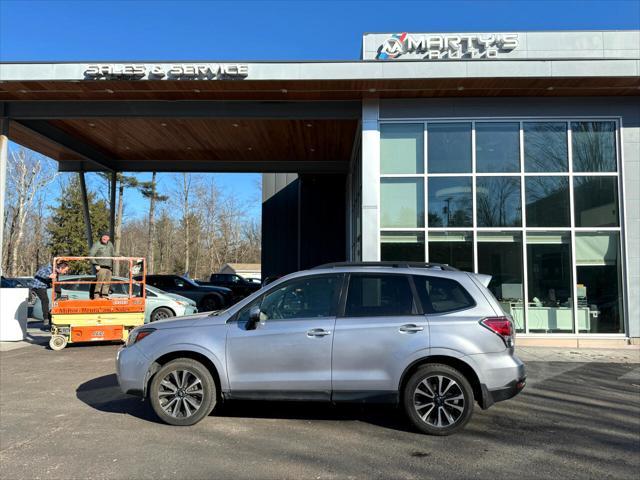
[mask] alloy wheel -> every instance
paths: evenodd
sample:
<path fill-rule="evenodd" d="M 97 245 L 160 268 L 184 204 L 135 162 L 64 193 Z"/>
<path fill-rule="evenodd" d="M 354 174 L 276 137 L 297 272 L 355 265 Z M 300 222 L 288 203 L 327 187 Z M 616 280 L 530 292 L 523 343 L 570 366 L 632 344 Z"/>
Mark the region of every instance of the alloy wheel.
<path fill-rule="evenodd" d="M 415 410 L 418 415 L 424 422 L 433 427 L 440 428 L 447 428 L 457 423 L 463 416 L 465 405 L 464 392 L 458 383 L 453 379 L 444 375 L 433 375 L 426 378 L 417 384 L 413 397 Z"/>
<path fill-rule="evenodd" d="M 172 370 L 164 377 L 160 383 L 158 391 L 158 397 L 160 405 L 164 412 L 174 418 L 188 418 L 192 416 L 201 408 L 204 397 L 204 393 L 202 380 L 198 375 L 191 371 L 187 370 Z"/>

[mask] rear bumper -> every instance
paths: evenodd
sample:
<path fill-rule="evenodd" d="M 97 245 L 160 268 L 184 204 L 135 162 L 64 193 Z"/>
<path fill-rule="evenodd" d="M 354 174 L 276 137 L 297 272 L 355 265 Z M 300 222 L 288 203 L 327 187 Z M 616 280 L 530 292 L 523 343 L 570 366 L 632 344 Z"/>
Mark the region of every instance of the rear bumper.
<path fill-rule="evenodd" d="M 495 403 L 513 398 L 515 396 L 523 390 L 526 384 L 526 377 L 522 377 L 509 383 L 509 384 L 501 388 L 489 390 L 484 383 L 481 385 L 482 393 L 482 401 L 481 406 L 483 409 L 487 409 Z"/>

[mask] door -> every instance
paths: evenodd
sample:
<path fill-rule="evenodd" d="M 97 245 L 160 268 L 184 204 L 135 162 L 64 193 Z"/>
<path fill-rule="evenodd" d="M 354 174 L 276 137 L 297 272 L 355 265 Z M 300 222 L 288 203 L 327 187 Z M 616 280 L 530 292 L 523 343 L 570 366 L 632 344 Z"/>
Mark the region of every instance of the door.
<path fill-rule="evenodd" d="M 343 277 L 337 274 L 297 278 L 276 286 L 247 306 L 228 324 L 227 347 L 227 359 L 229 382 L 232 395 L 238 396 L 258 391 L 261 397 L 329 399 L 331 386 L 331 354 L 336 310 Z M 254 324 L 250 323 L 249 312 L 257 305 L 260 310 L 260 321 Z"/>
<path fill-rule="evenodd" d="M 429 331 L 426 316 L 419 313 L 412 282 L 408 276 L 399 274 L 358 273 L 350 275 L 343 315 L 338 317 L 336 321 L 333 354 L 332 386 L 335 400 L 351 392 L 372 392 L 382 394 L 397 391 L 399 379 L 409 359 L 418 352 L 427 352 L 429 347 Z"/>

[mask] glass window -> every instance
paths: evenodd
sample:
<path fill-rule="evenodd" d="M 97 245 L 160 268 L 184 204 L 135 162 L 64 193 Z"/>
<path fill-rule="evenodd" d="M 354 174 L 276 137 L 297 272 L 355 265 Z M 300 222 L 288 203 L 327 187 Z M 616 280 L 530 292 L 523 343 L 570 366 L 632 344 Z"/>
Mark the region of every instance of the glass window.
<path fill-rule="evenodd" d="M 466 290 L 456 281 L 447 278 L 420 276 L 417 275 L 413 277 L 416 288 L 421 300 L 424 311 L 431 314 L 438 314 L 467 309 L 475 306 L 475 302 Z"/>
<path fill-rule="evenodd" d="M 471 173 L 472 151 L 471 123 L 430 123 L 428 126 L 428 155 L 427 157 L 429 173 Z"/>
<path fill-rule="evenodd" d="M 474 271 L 473 258 L 473 244 L 471 232 L 429 232 L 428 241 L 429 247 L 429 262 L 447 264 L 464 271 Z"/>
<path fill-rule="evenodd" d="M 552 232 L 536 233 L 528 232 L 527 237 L 528 293 L 527 320 L 530 332 L 539 333 L 551 333 L 555 332 L 568 333 L 573 333 L 573 310 L 571 294 L 572 276 L 570 234 Z"/>
<path fill-rule="evenodd" d="M 506 313 L 511 315 L 516 326 L 516 331 L 524 332 L 524 304 L 523 281 L 522 235 L 518 232 L 479 232 L 478 237 L 477 251 L 478 259 L 478 272 L 492 277 L 488 287 L 499 302 Z"/>
<path fill-rule="evenodd" d="M 573 168 L 574 172 L 616 172 L 615 126 L 615 122 L 610 121 L 606 122 L 595 122 L 571 122 L 572 136 L 572 148 Z"/>
<path fill-rule="evenodd" d="M 424 183 L 422 178 L 383 178 L 381 181 L 381 228 L 409 228 L 424 227 Z"/>
<path fill-rule="evenodd" d="M 472 226 L 472 192 L 471 177 L 433 177 L 428 180 L 428 203 L 429 207 L 428 220 L 429 227 L 468 227 Z"/>
<path fill-rule="evenodd" d="M 576 176 L 574 179 L 574 193 L 575 227 L 599 227 L 618 226 L 619 224 L 617 177 L 602 177 Z"/>
<path fill-rule="evenodd" d="M 568 177 L 559 177 L 538 176 L 534 177 L 527 177 L 525 181 L 526 185 L 526 222 L 529 227 L 566 227 L 570 226 L 569 208 L 569 190 Z"/>
<path fill-rule="evenodd" d="M 480 227 L 512 227 L 521 226 L 521 203 L 520 178 L 516 177 L 506 177 L 477 177 L 476 190 L 477 225 Z"/>
<path fill-rule="evenodd" d="M 424 173 L 424 124 L 382 124 L 380 128 L 381 158 L 381 167 L 380 169 L 382 174 L 401 174 Z"/>
<path fill-rule="evenodd" d="M 408 261 L 425 262 L 425 235 L 421 232 L 381 232 L 381 261 Z"/>
<path fill-rule="evenodd" d="M 410 315 L 416 313 L 411 288 L 407 277 L 402 275 L 354 274 L 350 278 L 345 310 L 345 317 L 393 316 Z"/>
<path fill-rule="evenodd" d="M 624 333 L 623 314 L 619 232 L 595 232 L 593 233 L 576 233 L 575 246 L 576 250 L 578 319 L 579 331 L 587 333 Z"/>
<path fill-rule="evenodd" d="M 334 317 L 338 290 L 341 285 L 341 276 L 335 275 L 325 275 L 327 276 L 310 277 L 292 280 L 283 284 L 265 295 L 260 305 L 261 315 L 264 320 L 274 319 L 292 319 Z"/>
<path fill-rule="evenodd" d="M 525 167 L 525 172 L 568 172 L 567 124 L 563 122 L 526 122 L 523 124 L 524 136 L 524 145 Z"/>
<path fill-rule="evenodd" d="M 516 122 L 504 123 L 493 122 L 485 123 L 480 122 L 476 124 L 476 172 L 520 172 L 520 150 L 519 123 Z"/>

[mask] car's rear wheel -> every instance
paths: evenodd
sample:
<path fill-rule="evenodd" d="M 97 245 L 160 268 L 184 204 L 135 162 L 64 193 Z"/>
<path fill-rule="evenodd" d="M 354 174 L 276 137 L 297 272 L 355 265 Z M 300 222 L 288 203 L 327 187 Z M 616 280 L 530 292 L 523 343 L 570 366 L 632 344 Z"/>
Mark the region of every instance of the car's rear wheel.
<path fill-rule="evenodd" d="M 472 416 L 474 396 L 472 388 L 467 379 L 457 370 L 447 365 L 439 364 L 421 366 L 409 379 L 404 387 L 403 396 L 404 410 L 415 427 L 424 433 L 443 436 L 452 434 L 463 428 Z"/>
<path fill-rule="evenodd" d="M 205 366 L 199 362 L 188 358 L 180 358 L 172 361 L 164 365 L 154 376 L 151 383 L 149 394 L 152 407 L 161 420 L 169 424 L 179 426 L 188 426 L 197 423 L 209 414 L 214 408 L 216 401 L 216 386 L 211 374 Z"/>
<path fill-rule="evenodd" d="M 150 317 L 150 322 L 153 322 L 170 318 L 175 316 L 174 312 L 168 308 L 164 307 L 160 307 L 155 310 L 152 313 Z"/>
<path fill-rule="evenodd" d="M 204 298 L 201 302 L 199 310 L 204 312 L 208 311 L 212 311 L 220 309 L 222 302 L 217 297 L 213 296 L 209 296 Z"/>

